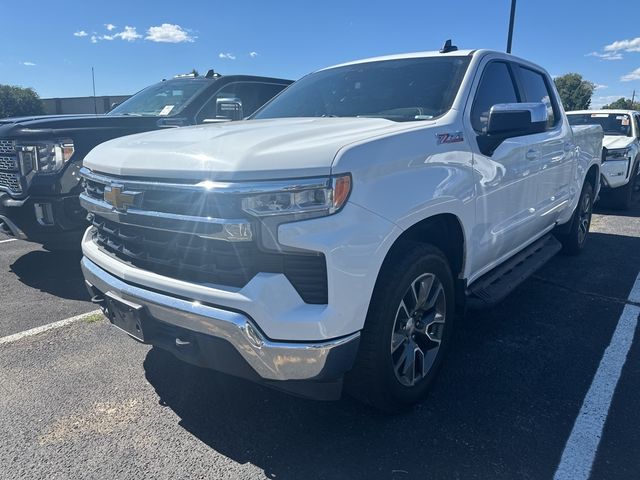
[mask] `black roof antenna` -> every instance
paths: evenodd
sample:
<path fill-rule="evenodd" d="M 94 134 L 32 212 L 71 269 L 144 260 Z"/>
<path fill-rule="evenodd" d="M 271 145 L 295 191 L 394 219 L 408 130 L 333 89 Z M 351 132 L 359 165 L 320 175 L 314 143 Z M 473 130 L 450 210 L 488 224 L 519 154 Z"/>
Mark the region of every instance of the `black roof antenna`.
<path fill-rule="evenodd" d="M 456 51 L 458 50 L 458 46 L 452 45 L 452 39 L 447 39 L 442 48 L 438 51 L 441 53 L 447 53 L 451 52 Z"/>
<path fill-rule="evenodd" d="M 215 74 L 215 73 L 213 69 L 209 69 L 206 73 L 205 78 L 214 78 Z"/>

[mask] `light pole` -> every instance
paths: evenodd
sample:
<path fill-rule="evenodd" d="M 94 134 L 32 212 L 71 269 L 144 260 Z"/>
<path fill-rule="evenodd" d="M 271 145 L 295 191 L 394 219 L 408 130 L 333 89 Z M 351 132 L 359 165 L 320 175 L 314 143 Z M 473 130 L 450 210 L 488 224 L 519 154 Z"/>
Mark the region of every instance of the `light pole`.
<path fill-rule="evenodd" d="M 516 0 L 511 0 L 511 5 L 510 16 L 508 36 L 507 47 L 507 53 L 511 53 L 512 47 L 512 41 L 514 24 L 516 5 Z"/>

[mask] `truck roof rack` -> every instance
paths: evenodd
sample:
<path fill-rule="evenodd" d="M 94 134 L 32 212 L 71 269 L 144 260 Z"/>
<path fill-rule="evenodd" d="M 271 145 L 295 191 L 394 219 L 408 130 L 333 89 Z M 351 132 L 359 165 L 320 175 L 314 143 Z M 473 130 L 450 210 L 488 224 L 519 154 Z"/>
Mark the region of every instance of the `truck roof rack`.
<path fill-rule="evenodd" d="M 452 45 L 452 39 L 447 39 L 442 48 L 438 51 L 441 53 L 447 53 L 451 52 L 456 51 L 458 50 L 458 46 Z"/>

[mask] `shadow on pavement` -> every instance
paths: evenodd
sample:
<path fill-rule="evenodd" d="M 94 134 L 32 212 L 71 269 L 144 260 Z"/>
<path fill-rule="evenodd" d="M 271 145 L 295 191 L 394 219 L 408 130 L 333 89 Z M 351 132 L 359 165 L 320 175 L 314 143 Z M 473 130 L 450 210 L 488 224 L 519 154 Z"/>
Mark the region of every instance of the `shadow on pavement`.
<path fill-rule="evenodd" d="M 611 198 L 606 192 L 601 194 L 600 198 L 594 206 L 594 213 L 611 216 L 634 217 L 640 217 L 640 192 L 634 193 L 630 208 L 626 210 L 615 208 L 615 207 Z"/>
<path fill-rule="evenodd" d="M 214 450 L 241 464 L 250 463 L 263 469 L 270 478 L 285 479 L 316 478 L 321 479 L 498 478 L 552 478 L 566 440 L 601 357 L 623 308 L 621 303 L 605 297 L 626 297 L 638 271 L 639 238 L 593 233 L 586 252 L 580 257 L 557 257 L 497 307 L 460 318 L 450 353 L 426 402 L 403 415 L 386 416 L 348 399 L 329 404 L 299 399 L 234 378 L 181 363 L 170 354 L 156 348 L 149 352 L 144 363 L 146 377 L 158 394 L 160 403 L 174 410 L 181 426 Z M 546 279 L 551 279 L 572 289 L 561 288 Z"/>
<path fill-rule="evenodd" d="M 18 278 L 20 282 L 30 287 L 65 299 L 78 300 L 89 300 L 90 298 L 85 287 L 80 265 L 80 260 L 83 255 L 79 252 L 51 252 L 38 250 L 27 253 L 19 258 L 10 266 L 11 270 Z"/>

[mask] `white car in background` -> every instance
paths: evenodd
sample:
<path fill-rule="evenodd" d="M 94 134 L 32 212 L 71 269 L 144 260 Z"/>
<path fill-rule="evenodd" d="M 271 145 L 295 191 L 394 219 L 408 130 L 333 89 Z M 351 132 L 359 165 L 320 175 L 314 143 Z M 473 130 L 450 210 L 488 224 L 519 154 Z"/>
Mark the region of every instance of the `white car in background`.
<path fill-rule="evenodd" d="M 603 160 L 601 174 L 602 194 L 611 196 L 616 206 L 622 209 L 628 209 L 631 203 L 633 192 L 640 187 L 640 182 L 637 178 L 640 174 L 640 112 L 629 110 L 585 110 L 581 111 L 566 112 L 571 125 L 581 125 L 596 124 L 601 125 L 604 131 L 603 148 Z"/>

